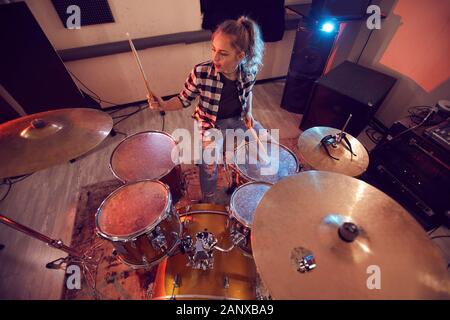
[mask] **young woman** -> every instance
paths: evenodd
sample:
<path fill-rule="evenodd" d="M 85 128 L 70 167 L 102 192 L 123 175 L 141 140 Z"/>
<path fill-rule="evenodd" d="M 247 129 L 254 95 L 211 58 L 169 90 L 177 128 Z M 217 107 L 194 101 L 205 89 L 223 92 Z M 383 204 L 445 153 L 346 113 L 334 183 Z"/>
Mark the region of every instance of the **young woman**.
<path fill-rule="evenodd" d="M 246 129 L 252 127 L 258 132 L 263 129 L 259 123 L 255 121 L 252 115 L 252 91 L 256 78 L 257 73 L 262 65 L 264 46 L 258 25 L 252 20 L 246 17 L 241 17 L 237 20 L 228 20 L 220 24 L 212 36 L 211 48 L 212 60 L 196 65 L 185 82 L 184 88 L 179 95 L 167 101 L 163 101 L 160 97 L 154 96 L 155 100 L 149 99 L 149 104 L 152 109 L 170 111 L 189 107 L 195 98 L 199 97 L 199 102 L 192 117 L 196 120 L 200 130 L 203 148 L 215 148 L 216 156 L 221 153 L 223 146 L 223 141 L 215 141 L 208 133 L 208 129 L 220 129 L 225 137 L 225 129 Z M 217 180 L 217 162 L 209 165 L 203 161 L 200 167 L 200 183 L 204 202 L 214 202 L 214 197 Z"/>

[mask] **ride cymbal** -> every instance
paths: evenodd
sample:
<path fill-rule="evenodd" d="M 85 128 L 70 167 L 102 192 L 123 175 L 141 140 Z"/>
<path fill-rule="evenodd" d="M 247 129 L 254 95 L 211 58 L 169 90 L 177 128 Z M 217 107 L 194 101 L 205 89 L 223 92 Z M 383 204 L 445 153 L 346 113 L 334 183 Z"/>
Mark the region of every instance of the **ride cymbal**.
<path fill-rule="evenodd" d="M 450 299 L 450 282 L 446 264 L 440 251 L 410 214 L 392 199 L 371 185 L 354 178 L 330 172 L 306 171 L 297 175 L 285 178 L 267 191 L 255 211 L 251 237 L 254 259 L 263 282 L 274 299 Z"/>

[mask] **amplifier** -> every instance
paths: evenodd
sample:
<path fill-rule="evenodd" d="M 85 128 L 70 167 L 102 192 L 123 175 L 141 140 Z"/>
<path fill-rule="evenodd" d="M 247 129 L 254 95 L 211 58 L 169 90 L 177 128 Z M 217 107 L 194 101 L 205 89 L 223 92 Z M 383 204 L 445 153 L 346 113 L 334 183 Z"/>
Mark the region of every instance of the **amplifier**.
<path fill-rule="evenodd" d="M 405 131 L 410 125 L 404 120 L 394 124 L 390 131 L 394 138 L 382 141 L 370 154 L 370 164 L 364 179 L 392 197 L 406 208 L 427 231 L 442 224 L 449 225 L 450 211 L 450 155 L 449 151 L 424 134 L 424 128 L 409 131 L 400 135 L 396 133 Z"/>

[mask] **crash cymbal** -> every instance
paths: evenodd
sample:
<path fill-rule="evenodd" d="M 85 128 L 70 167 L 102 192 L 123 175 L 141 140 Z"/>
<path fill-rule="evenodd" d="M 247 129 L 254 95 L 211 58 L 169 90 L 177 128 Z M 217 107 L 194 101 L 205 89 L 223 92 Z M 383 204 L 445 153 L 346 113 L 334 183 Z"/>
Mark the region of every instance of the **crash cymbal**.
<path fill-rule="evenodd" d="M 298 143 L 299 151 L 304 161 L 314 169 L 322 171 L 329 171 L 343 174 L 355 177 L 360 175 L 366 171 L 369 163 L 369 156 L 364 146 L 354 137 L 347 133 L 345 134 L 351 145 L 354 155 L 346 148 L 344 142 L 339 144 L 335 147 L 329 146 L 329 150 L 331 155 L 339 160 L 329 157 L 321 143 L 322 138 L 328 135 L 336 135 L 341 130 L 327 127 L 315 127 L 307 130 L 300 135 Z"/>
<path fill-rule="evenodd" d="M 92 149 L 107 137 L 112 128 L 113 122 L 111 116 L 98 110 L 83 108 L 74 108 L 49 111 L 30 115 L 13 120 L 0 125 L 0 148 L 1 152 L 0 163 L 0 178 L 18 176 L 34 172 L 78 157 Z"/>
<path fill-rule="evenodd" d="M 282 180 L 268 190 L 255 211 L 251 237 L 254 259 L 263 282 L 274 299 L 450 299 L 450 281 L 445 262 L 438 247 L 433 243 L 415 220 L 395 201 L 377 189 L 358 179 L 330 172 L 306 171 Z M 302 257 L 306 262 L 301 265 Z"/>

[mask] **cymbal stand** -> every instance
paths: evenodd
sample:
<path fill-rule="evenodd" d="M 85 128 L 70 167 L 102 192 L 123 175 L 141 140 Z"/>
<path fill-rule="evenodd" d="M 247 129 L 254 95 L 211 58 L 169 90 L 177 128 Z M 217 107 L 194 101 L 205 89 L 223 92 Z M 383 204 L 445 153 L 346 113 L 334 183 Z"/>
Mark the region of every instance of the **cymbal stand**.
<path fill-rule="evenodd" d="M 51 269 L 60 269 L 64 270 L 71 264 L 80 264 L 82 268 L 86 281 L 90 287 L 94 290 L 94 294 L 96 294 L 95 283 L 95 277 L 92 273 L 94 268 L 96 271 L 99 261 L 93 258 L 92 254 L 93 254 L 98 245 L 90 248 L 83 253 L 81 253 L 77 250 L 64 244 L 62 240 L 53 239 L 39 232 L 21 224 L 1 214 L 0 215 L 0 222 L 16 230 L 43 242 L 56 249 L 66 252 L 68 256 L 63 258 L 59 258 L 46 264 L 46 268 Z"/>
<path fill-rule="evenodd" d="M 333 148 L 337 148 L 338 144 L 342 144 L 351 154 L 352 157 L 357 155 L 353 152 L 352 147 L 350 142 L 346 136 L 345 130 L 348 124 L 352 117 L 352 114 L 350 114 L 346 122 L 340 132 L 339 132 L 334 135 L 328 135 L 321 139 L 320 143 L 325 150 L 328 156 L 333 159 L 339 162 L 339 158 L 333 157 L 328 149 L 330 145 Z"/>

